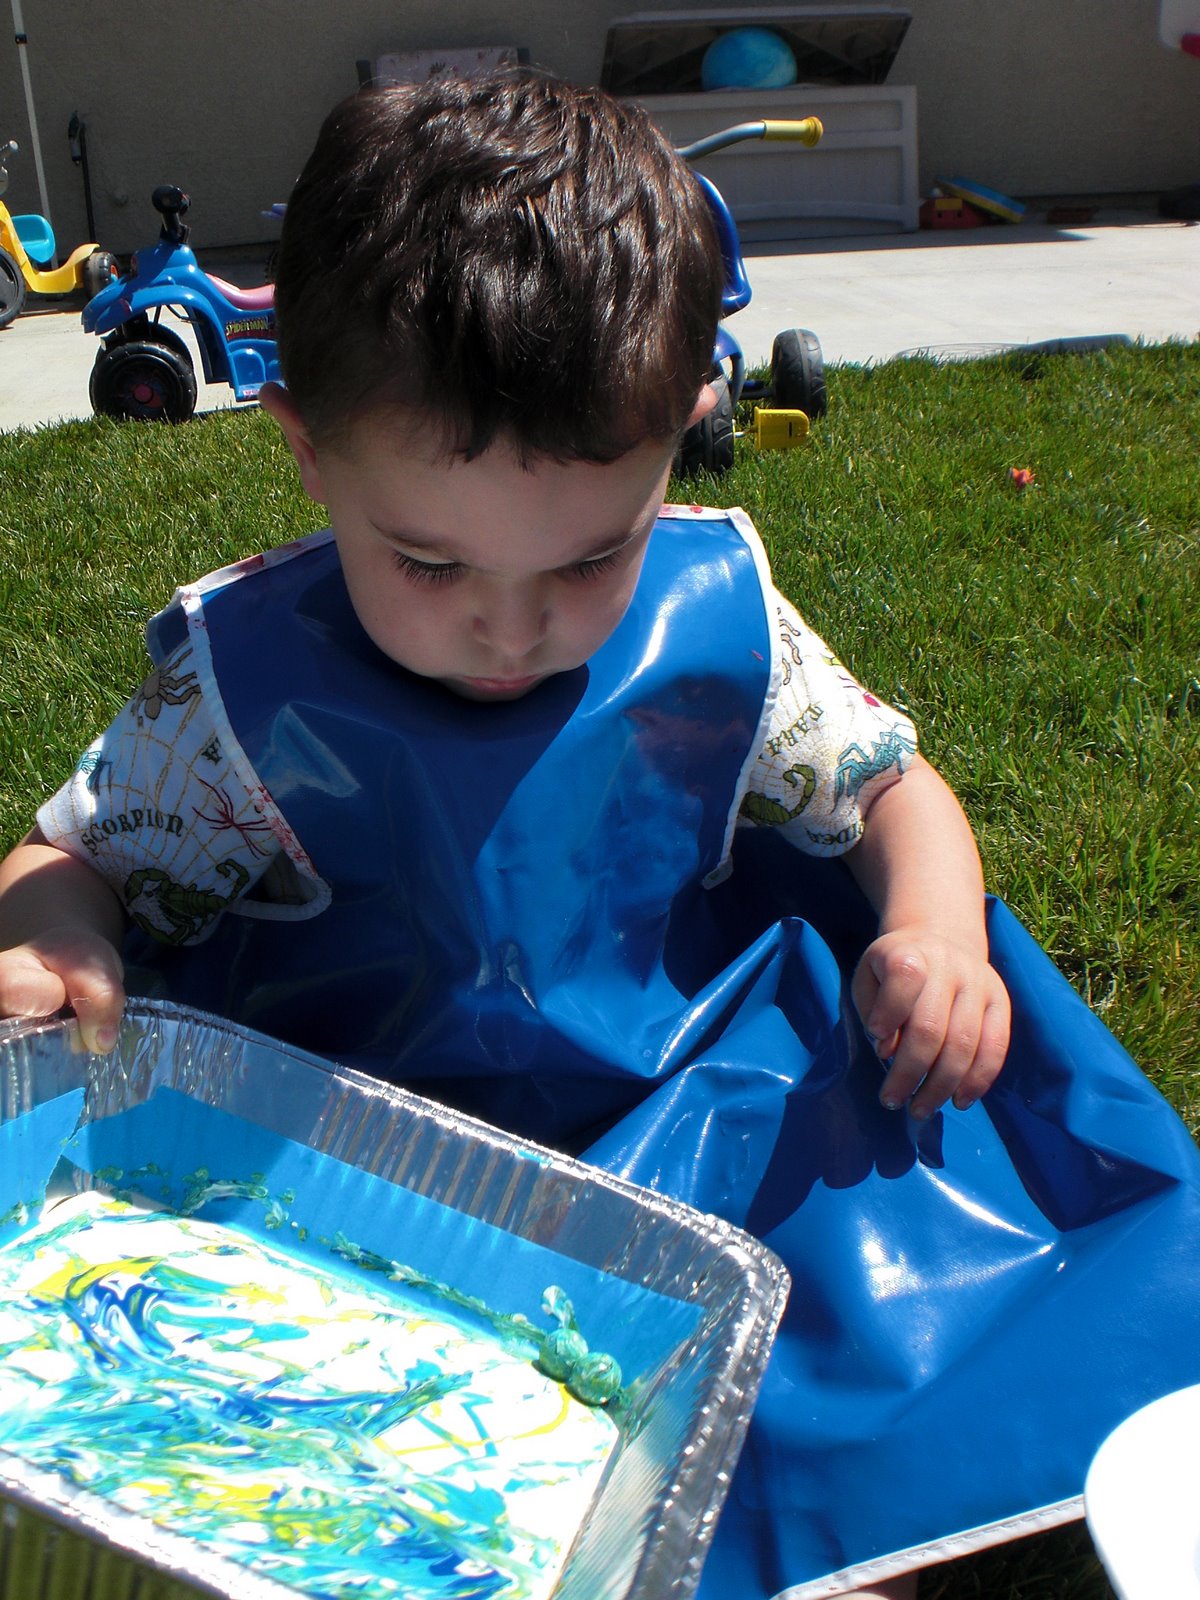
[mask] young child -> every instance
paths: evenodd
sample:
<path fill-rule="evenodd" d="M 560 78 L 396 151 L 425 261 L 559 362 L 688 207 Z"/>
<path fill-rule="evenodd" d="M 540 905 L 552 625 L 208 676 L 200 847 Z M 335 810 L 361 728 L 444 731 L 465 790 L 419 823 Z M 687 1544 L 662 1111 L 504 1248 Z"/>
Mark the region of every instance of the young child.
<path fill-rule="evenodd" d="M 328 508 L 331 529 L 187 587 L 149 628 L 154 670 L 0 870 L 0 1013 L 31 1016 L 72 1005 L 89 1046 L 112 1048 L 126 990 L 167 993 L 476 1113 L 506 1128 L 625 1169 L 619 1128 L 649 1096 L 666 1096 L 658 1186 L 744 1221 L 780 1123 L 754 1099 L 734 1054 L 698 1074 L 730 938 L 708 892 L 729 870 L 735 820 L 818 856 L 842 855 L 878 919 L 853 979 L 853 1002 L 879 1057 L 878 1099 L 922 1122 L 947 1103 L 967 1108 L 999 1074 L 1008 1044 L 1009 997 L 988 956 L 980 862 L 961 807 L 917 749 L 910 721 L 861 689 L 771 584 L 760 543 L 743 515 L 661 506 L 681 431 L 705 414 L 724 269 L 702 192 L 647 117 L 602 95 L 527 72 L 358 94 L 331 113 L 289 203 L 278 262 L 276 316 L 285 388 L 269 385 L 260 399 L 285 434 L 308 494 Z M 702 1103 L 735 1131 L 687 1143 Z"/>

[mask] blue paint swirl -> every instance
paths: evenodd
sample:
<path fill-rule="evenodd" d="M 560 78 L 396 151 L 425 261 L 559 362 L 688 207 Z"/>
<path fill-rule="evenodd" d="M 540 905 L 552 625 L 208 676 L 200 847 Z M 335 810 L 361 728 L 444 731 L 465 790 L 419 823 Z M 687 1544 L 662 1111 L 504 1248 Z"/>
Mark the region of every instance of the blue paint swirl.
<path fill-rule="evenodd" d="M 30 1231 L 0 1253 L 0 1445 L 110 1500 L 310 1594 L 370 1600 L 534 1600 L 548 1593 L 569 1538 L 559 1522 L 540 1533 L 513 1523 L 523 1471 L 561 1481 L 583 1470 L 570 1452 L 582 1448 L 593 1478 L 616 1435 L 609 1420 L 581 1411 L 557 1442 L 558 1420 L 570 1404 L 559 1389 L 497 1343 L 438 1319 L 435 1354 L 402 1355 L 413 1316 L 388 1295 L 355 1285 L 333 1292 L 307 1267 L 264 1244 L 208 1224 L 103 1202 L 103 1256 L 81 1254 L 92 1220 L 85 1210 Z M 490 1378 L 511 1368 L 530 1392 L 538 1446 L 510 1480 L 490 1436 L 489 1416 L 498 1415 Z M 452 1460 L 451 1471 L 418 1471 L 421 1454 L 441 1452 Z M 346 1382 L 359 1364 L 372 1383 Z M 307 1298 L 291 1304 L 289 1284 L 299 1284 Z M 433 1324 L 425 1311 L 415 1314 L 426 1333 Z"/>

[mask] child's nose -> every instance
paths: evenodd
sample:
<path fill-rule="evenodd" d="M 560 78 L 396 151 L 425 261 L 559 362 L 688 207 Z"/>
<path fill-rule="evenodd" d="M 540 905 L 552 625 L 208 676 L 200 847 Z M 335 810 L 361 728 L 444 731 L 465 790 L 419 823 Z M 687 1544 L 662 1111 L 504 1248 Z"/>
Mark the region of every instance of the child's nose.
<path fill-rule="evenodd" d="M 475 634 L 499 654 L 509 658 L 517 659 L 529 654 L 547 633 L 548 613 L 544 595 L 538 587 L 506 587 L 491 592 L 477 609 L 474 621 Z"/>

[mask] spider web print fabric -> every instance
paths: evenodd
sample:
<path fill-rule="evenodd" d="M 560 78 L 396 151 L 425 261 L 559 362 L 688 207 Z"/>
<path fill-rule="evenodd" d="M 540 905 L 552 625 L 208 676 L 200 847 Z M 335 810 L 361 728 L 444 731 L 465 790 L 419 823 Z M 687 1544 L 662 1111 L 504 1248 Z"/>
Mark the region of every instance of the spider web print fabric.
<path fill-rule="evenodd" d="M 245 895 L 271 866 L 280 849 L 260 802 L 250 795 L 212 727 L 188 642 L 162 662 L 124 708 L 110 730 L 87 748 L 70 783 L 38 813 L 43 833 L 98 870 L 118 892 L 135 922 L 167 943 L 191 943 L 204 936 L 227 906 Z"/>

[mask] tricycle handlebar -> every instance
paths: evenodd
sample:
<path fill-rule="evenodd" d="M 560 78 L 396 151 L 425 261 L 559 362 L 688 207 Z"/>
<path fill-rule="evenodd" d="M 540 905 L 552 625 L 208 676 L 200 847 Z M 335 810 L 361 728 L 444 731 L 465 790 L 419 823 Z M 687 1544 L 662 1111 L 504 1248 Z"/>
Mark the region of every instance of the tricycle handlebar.
<path fill-rule="evenodd" d="M 810 148 L 819 142 L 823 134 L 823 125 L 817 117 L 811 116 L 800 120 L 766 119 L 738 124 L 679 148 L 678 152 L 685 160 L 692 161 L 733 144 L 751 139 L 799 142 Z"/>

